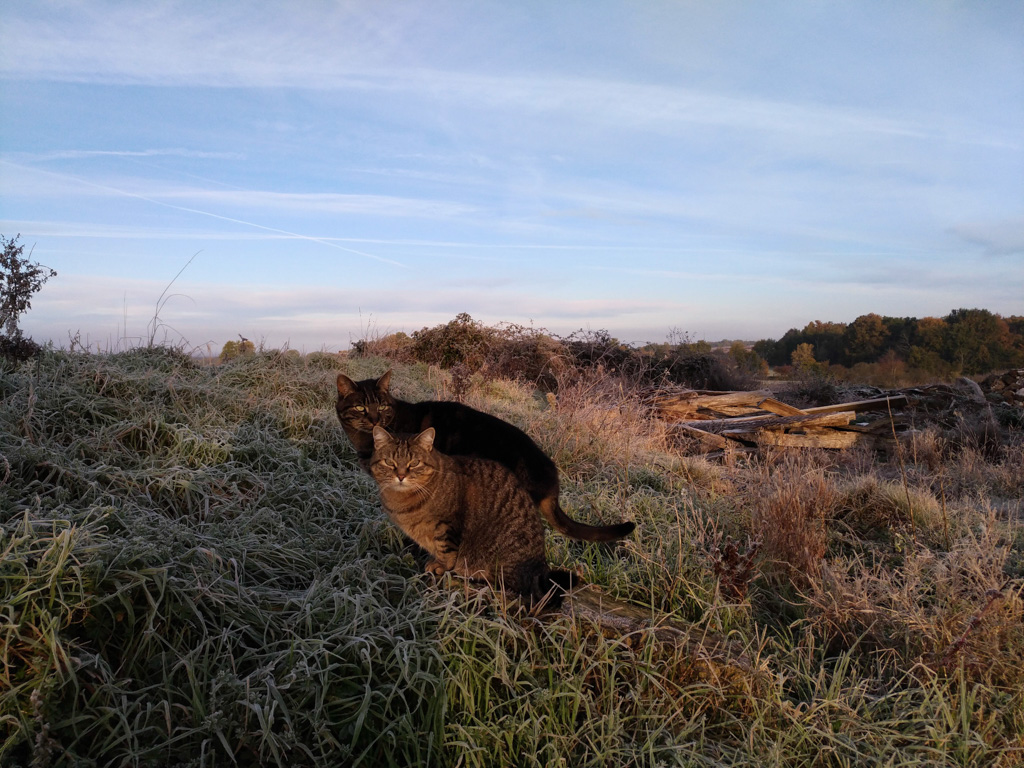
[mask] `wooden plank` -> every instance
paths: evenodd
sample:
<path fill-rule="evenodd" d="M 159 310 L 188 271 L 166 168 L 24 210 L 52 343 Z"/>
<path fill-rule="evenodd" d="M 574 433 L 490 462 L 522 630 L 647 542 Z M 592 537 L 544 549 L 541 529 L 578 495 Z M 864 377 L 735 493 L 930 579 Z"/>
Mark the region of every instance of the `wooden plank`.
<path fill-rule="evenodd" d="M 761 414 L 765 410 L 756 406 L 742 406 L 738 405 L 730 406 L 705 406 L 701 411 L 707 411 L 710 418 L 729 417 L 737 417 Z M 704 413 L 698 413 L 699 417 Z"/>
<path fill-rule="evenodd" d="M 676 432 L 682 433 L 686 437 L 699 442 L 701 446 L 709 451 L 727 449 L 730 441 L 726 438 L 714 433 L 707 432 L 703 430 L 684 424 L 680 424 L 675 427 Z"/>
<path fill-rule="evenodd" d="M 751 406 L 756 407 L 759 401 L 771 397 L 772 393 L 766 390 L 727 392 L 720 393 L 698 394 L 694 400 L 698 405 L 715 408 L 723 406 Z"/>
<path fill-rule="evenodd" d="M 787 433 L 771 430 L 762 430 L 757 433 L 756 440 L 760 446 L 832 449 L 847 449 L 864 441 L 867 437 L 861 433 L 836 430 L 828 430 L 818 433 L 803 434 Z"/>
<path fill-rule="evenodd" d="M 756 391 L 726 392 L 717 393 L 688 392 L 655 397 L 652 401 L 655 408 L 664 416 L 680 420 L 709 418 L 700 414 L 701 409 L 719 410 L 734 407 L 744 407 L 757 408 L 758 402 L 770 397 L 771 393 L 765 390 Z"/>
<path fill-rule="evenodd" d="M 816 429 L 805 432 L 785 432 L 781 430 L 764 430 L 730 431 L 726 433 L 729 437 L 756 443 L 759 448 L 771 446 L 804 448 L 845 449 L 865 442 L 873 444 L 874 436 L 836 429 Z"/>
<path fill-rule="evenodd" d="M 682 423 L 691 426 L 699 426 L 699 429 L 720 431 L 727 430 L 774 428 L 802 424 L 806 426 L 844 426 L 850 423 L 855 417 L 853 410 L 835 413 L 805 413 L 801 415 L 787 416 L 780 416 L 770 415 L 687 422 Z M 676 428 L 681 425 L 672 425 Z"/>
<path fill-rule="evenodd" d="M 768 397 L 758 403 L 758 407 L 765 411 L 779 415 L 785 416 L 794 415 L 799 415 L 808 412 L 779 401 L 771 397 Z"/>
<path fill-rule="evenodd" d="M 884 411 L 907 405 L 908 399 L 905 394 L 837 404 L 803 409 L 806 414 L 822 414 L 840 411 L 853 411 L 858 412 L 879 410 Z"/>
<path fill-rule="evenodd" d="M 694 392 L 687 392 L 670 395 L 664 395 L 656 397 L 651 401 L 655 409 L 662 418 L 676 420 L 686 420 L 696 416 L 698 407 L 693 401 L 698 395 Z"/>

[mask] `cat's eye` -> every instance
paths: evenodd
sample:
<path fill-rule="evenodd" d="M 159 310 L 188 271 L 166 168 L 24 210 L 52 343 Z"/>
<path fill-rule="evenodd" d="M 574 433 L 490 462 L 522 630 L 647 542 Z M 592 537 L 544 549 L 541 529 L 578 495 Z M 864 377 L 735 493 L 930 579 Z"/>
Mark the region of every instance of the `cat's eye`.
<path fill-rule="evenodd" d="M 353 409 L 357 412 L 361 413 L 366 411 L 366 408 L 363 406 L 354 406 Z"/>
<path fill-rule="evenodd" d="M 409 469 L 414 469 L 418 468 L 422 466 L 423 462 L 417 459 L 409 461 L 408 466 Z"/>
<path fill-rule="evenodd" d="M 391 406 L 386 404 L 381 404 L 378 408 L 382 411 L 386 411 L 391 410 Z"/>

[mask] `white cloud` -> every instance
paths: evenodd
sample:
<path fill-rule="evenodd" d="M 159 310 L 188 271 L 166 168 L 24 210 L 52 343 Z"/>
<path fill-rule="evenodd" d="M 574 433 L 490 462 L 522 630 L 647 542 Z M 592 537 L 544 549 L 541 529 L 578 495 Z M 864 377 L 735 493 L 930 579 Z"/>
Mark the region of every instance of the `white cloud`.
<path fill-rule="evenodd" d="M 687 125 L 734 129 L 747 133 L 771 133 L 790 138 L 871 135 L 890 138 L 932 139 L 1021 148 L 1020 136 L 986 128 L 981 123 L 933 125 L 925 114 L 918 118 L 817 102 L 756 97 L 733 91 L 653 83 L 630 77 L 570 76 L 554 70 L 527 76 L 510 69 L 500 75 L 468 67 L 437 67 L 438 56 L 427 56 L 425 41 L 451 33 L 443 22 L 430 23 L 426 7 L 406 6 L 401 14 L 373 4 L 340 4 L 313 12 L 297 6 L 258 9 L 217 4 L 197 13 L 194 7 L 164 3 L 129 4 L 73 3 L 61 11 L 13 14 L 5 22 L 2 71 L 6 77 L 109 84 L 275 88 L 279 87 L 378 92 L 436 104 L 452 104 L 471 111 L 485 106 L 500 115 L 559 117 L 584 126 L 604 125 L 636 131 L 674 132 Z"/>
<path fill-rule="evenodd" d="M 25 174 L 19 177 L 18 194 L 40 196 L 95 196 L 132 197 L 159 203 L 173 202 L 195 206 L 218 205 L 233 209 L 257 209 L 300 212 L 396 217 L 429 217 L 470 215 L 476 210 L 473 206 L 448 201 L 373 194 L 347 194 L 331 192 L 284 192 L 248 189 L 221 189 L 169 184 L 140 177 L 84 177 L 72 174 L 40 169 L 0 159 L 0 163 Z"/>
<path fill-rule="evenodd" d="M 11 157 L 17 160 L 34 161 L 124 157 L 129 158 L 174 157 L 202 159 L 240 160 L 246 158 L 242 153 L 232 152 L 219 152 L 195 150 L 182 148 L 164 148 L 162 149 L 130 150 L 58 150 L 35 153 L 10 153 Z"/>

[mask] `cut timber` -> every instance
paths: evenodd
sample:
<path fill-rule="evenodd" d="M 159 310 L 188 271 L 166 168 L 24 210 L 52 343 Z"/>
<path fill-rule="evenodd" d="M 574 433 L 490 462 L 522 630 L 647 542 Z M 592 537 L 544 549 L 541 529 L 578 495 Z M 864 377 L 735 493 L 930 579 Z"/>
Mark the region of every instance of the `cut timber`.
<path fill-rule="evenodd" d="M 701 409 L 719 410 L 736 407 L 758 408 L 758 403 L 772 396 L 770 391 L 757 391 L 725 392 L 716 393 L 695 391 L 659 396 L 653 399 L 653 405 L 663 418 L 675 420 L 685 420 L 707 418 L 714 418 L 714 416 L 700 413 Z"/>
<path fill-rule="evenodd" d="M 680 436 L 698 441 L 703 451 L 723 450 L 729 447 L 729 440 L 717 434 L 705 431 L 686 424 L 678 424 L 673 427 Z"/>
<path fill-rule="evenodd" d="M 807 414 L 807 411 L 799 409 L 770 397 L 759 402 L 758 407 L 763 410 L 772 413 L 783 416 Z"/>
<path fill-rule="evenodd" d="M 905 429 L 906 416 L 900 411 L 913 401 L 907 394 L 895 394 L 826 406 L 801 409 L 777 400 L 766 390 L 738 392 L 717 392 L 691 391 L 651 398 L 660 416 L 669 422 L 668 431 L 678 438 L 682 450 L 700 453 L 709 458 L 723 457 L 729 463 L 739 454 L 772 446 L 803 448 L 846 449 L 858 444 L 884 448 L 884 440 Z M 861 421 L 870 420 L 869 424 L 854 424 L 859 414 L 871 413 Z"/>
<path fill-rule="evenodd" d="M 778 416 L 770 415 L 710 420 L 703 420 L 676 426 L 698 426 L 703 430 L 713 431 L 732 430 L 743 430 L 747 431 L 771 428 L 787 427 L 799 425 L 804 426 L 846 426 L 856 417 L 853 410 L 824 413 L 804 413 L 800 415 L 786 416 Z"/>
<path fill-rule="evenodd" d="M 716 405 L 702 408 L 700 413 L 695 414 L 695 418 L 700 419 L 708 419 L 724 417 L 737 417 L 762 414 L 765 409 L 760 408 L 756 406 L 720 406 Z"/>
<path fill-rule="evenodd" d="M 828 430 L 818 433 L 801 434 L 797 433 L 785 433 L 769 430 L 761 430 L 756 435 L 755 439 L 759 446 L 768 446 L 806 448 L 837 449 L 847 449 L 859 444 L 871 441 L 871 437 L 862 433 L 837 430 Z"/>
<path fill-rule="evenodd" d="M 833 405 L 816 407 L 804 409 L 804 413 L 815 414 L 833 413 L 839 411 L 853 411 L 857 412 L 872 411 L 883 411 L 907 405 L 909 399 L 904 395 L 894 395 L 894 396 L 842 403 Z"/>
<path fill-rule="evenodd" d="M 650 631 L 657 640 L 684 648 L 694 663 L 694 671 L 700 679 L 749 686 L 761 679 L 764 672 L 763 666 L 754 663 L 745 649 L 723 635 L 699 630 L 646 608 L 604 595 L 592 585 L 572 591 L 559 610 L 566 615 L 582 617 L 594 622 L 606 638 L 625 638 Z"/>

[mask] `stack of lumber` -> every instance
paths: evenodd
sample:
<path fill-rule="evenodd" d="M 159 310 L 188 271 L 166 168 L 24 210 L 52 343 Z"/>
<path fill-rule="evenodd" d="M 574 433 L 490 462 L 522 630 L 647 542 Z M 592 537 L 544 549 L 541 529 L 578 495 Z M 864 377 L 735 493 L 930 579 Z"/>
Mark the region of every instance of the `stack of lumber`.
<path fill-rule="evenodd" d="M 770 446 L 843 449 L 859 444 L 875 445 L 877 440 L 891 436 L 902 421 L 895 410 L 907 404 L 906 395 L 895 395 L 811 408 L 800 409 L 776 400 L 767 390 L 740 392 L 717 392 L 695 391 L 658 395 L 653 398 L 654 408 L 660 417 L 672 423 L 671 430 L 687 450 L 712 455 L 728 455 L 735 452 L 754 451 Z"/>

